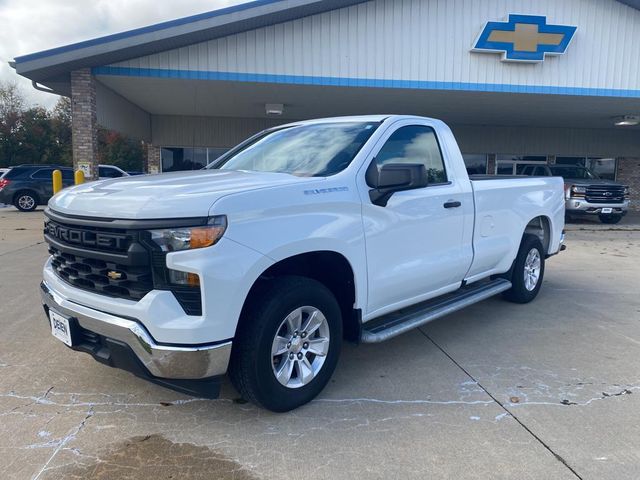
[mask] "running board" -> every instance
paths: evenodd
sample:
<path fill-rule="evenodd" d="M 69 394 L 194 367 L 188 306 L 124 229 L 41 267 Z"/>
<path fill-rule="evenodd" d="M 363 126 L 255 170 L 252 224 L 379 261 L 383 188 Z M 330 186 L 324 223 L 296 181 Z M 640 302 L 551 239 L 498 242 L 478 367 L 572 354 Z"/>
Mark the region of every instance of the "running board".
<path fill-rule="evenodd" d="M 510 281 L 503 279 L 496 279 L 489 282 L 462 288 L 450 294 L 410 307 L 394 312 L 364 324 L 360 341 L 364 343 L 380 343 L 401 334 L 439 318 L 462 309 L 468 306 L 510 289 L 512 285 Z"/>

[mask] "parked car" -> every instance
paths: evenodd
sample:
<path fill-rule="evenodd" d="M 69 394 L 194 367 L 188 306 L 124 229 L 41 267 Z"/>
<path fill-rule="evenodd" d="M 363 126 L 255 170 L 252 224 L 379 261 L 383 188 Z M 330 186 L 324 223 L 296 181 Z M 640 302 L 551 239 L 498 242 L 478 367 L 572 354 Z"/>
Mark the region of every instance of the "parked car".
<path fill-rule="evenodd" d="M 116 166 L 112 165 L 99 165 L 99 179 L 118 178 L 131 175 L 129 173 Z"/>
<path fill-rule="evenodd" d="M 565 183 L 566 213 L 568 218 L 583 215 L 598 215 L 601 222 L 607 224 L 616 224 L 627 214 L 629 207 L 629 187 L 610 180 L 602 179 L 585 167 L 581 166 L 560 164 L 552 165 L 538 165 L 532 164 L 523 166 L 521 174 L 531 176 L 559 176 L 563 178 Z"/>
<path fill-rule="evenodd" d="M 274 411 L 291 410 L 313 399 L 327 384 L 337 364 L 343 337 L 359 343 L 381 342 L 501 292 L 510 302 L 527 303 L 536 297 L 542 285 L 546 259 L 562 250 L 564 218 L 564 192 L 562 178 L 505 178 L 481 176 L 470 179 L 453 133 L 442 121 L 410 116 L 365 116 L 299 122 L 263 131 L 217 159 L 207 170 L 93 182 L 67 189 L 52 199 L 46 211 L 45 237 L 51 255 L 44 267 L 41 293 L 52 334 L 73 349 L 89 353 L 103 363 L 130 371 L 153 382 L 194 395 L 216 397 L 225 371 L 244 398 Z"/>
<path fill-rule="evenodd" d="M 55 169 L 61 170 L 62 174 L 63 187 L 74 185 L 74 173 L 72 168 L 53 165 L 22 165 L 13 167 L 0 178 L 0 203 L 11 204 L 21 211 L 32 211 L 36 209 L 38 205 L 45 205 L 53 195 L 52 174 Z"/>

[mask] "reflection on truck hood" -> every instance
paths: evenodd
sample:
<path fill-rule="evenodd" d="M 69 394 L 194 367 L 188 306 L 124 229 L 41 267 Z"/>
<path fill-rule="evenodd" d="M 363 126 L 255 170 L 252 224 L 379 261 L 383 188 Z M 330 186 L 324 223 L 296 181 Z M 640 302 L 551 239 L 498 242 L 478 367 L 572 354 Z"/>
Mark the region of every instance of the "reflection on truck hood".
<path fill-rule="evenodd" d="M 179 172 L 156 175 L 135 176 L 111 180 L 91 182 L 64 190 L 50 200 L 49 205 L 52 209 L 64 214 L 110 218 L 139 219 L 197 217 L 207 216 L 210 208 L 216 201 L 224 196 L 239 192 L 294 183 L 304 183 L 319 179 L 315 178 L 299 178 L 290 174 L 220 170 L 201 170 L 192 172 Z"/>
<path fill-rule="evenodd" d="M 584 185 L 621 185 L 615 181 L 604 179 L 591 179 L 569 178 L 564 178 L 565 183 L 570 183 L 570 184 L 583 186 Z"/>

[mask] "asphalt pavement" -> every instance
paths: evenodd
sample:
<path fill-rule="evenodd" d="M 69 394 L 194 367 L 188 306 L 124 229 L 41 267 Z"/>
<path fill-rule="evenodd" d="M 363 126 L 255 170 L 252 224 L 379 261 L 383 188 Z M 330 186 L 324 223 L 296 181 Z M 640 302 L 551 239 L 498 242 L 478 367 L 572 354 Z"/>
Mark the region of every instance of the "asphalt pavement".
<path fill-rule="evenodd" d="M 227 381 L 220 399 L 213 401 L 184 396 L 97 363 L 87 355 L 71 351 L 51 336 L 39 299 L 38 288 L 47 251 L 42 239 L 42 212 L 22 214 L 9 207 L 0 212 L 0 479 L 23 479 L 350 479 L 638 479 L 640 470 L 640 225 L 626 218 L 617 228 L 589 223 L 568 226 L 567 251 L 549 260 L 540 296 L 530 305 L 514 305 L 495 297 L 381 345 L 345 345 L 334 379 L 317 400 L 288 414 L 273 414 L 243 402 Z"/>

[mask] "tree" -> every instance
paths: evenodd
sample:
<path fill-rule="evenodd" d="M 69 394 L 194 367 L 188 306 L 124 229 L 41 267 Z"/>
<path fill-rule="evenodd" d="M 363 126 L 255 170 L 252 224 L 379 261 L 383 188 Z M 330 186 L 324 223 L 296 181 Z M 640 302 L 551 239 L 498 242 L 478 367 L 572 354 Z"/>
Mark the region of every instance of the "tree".
<path fill-rule="evenodd" d="M 22 112 L 24 108 L 24 99 L 16 84 L 12 83 L 0 83 L 0 165 L 14 165 L 17 157 L 20 144 L 19 138 L 22 127 Z"/>
<path fill-rule="evenodd" d="M 54 139 L 57 149 L 57 156 L 61 165 L 73 165 L 72 142 L 71 115 L 71 100 L 67 97 L 60 97 L 53 110 L 51 120 Z"/>
<path fill-rule="evenodd" d="M 26 163 L 34 163 L 72 165 L 73 161 L 72 149 L 71 100 L 66 97 L 60 97 L 53 109 L 48 110 L 38 106 L 28 107 L 23 95 L 14 83 L 0 83 L 0 166 L 10 166 Z M 100 163 L 117 165 L 125 170 L 142 171 L 144 162 L 144 149 L 140 142 L 116 132 L 103 129 L 98 130 L 98 156 Z"/>
<path fill-rule="evenodd" d="M 144 151 L 143 146 L 139 141 L 123 135 L 117 132 L 101 128 L 98 132 L 98 157 L 101 164 L 115 165 L 126 171 L 143 171 Z"/>
<path fill-rule="evenodd" d="M 23 95 L 16 83 L 8 83 L 0 82 L 0 118 L 5 119 L 10 113 L 18 113 L 23 111 L 25 102 Z"/>

